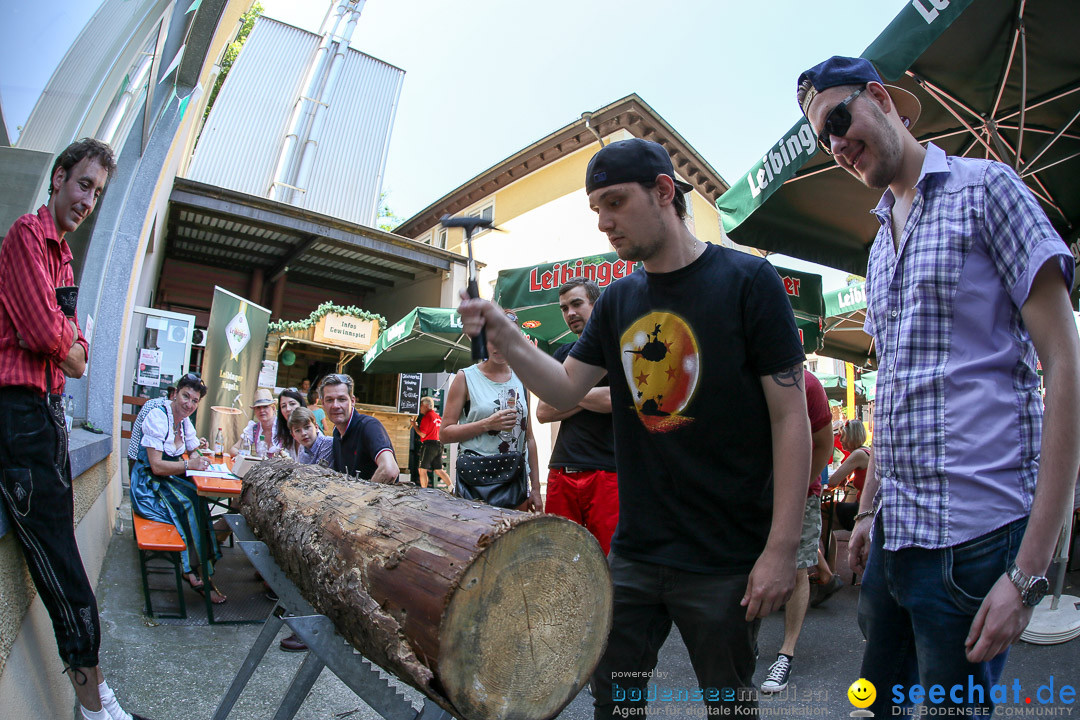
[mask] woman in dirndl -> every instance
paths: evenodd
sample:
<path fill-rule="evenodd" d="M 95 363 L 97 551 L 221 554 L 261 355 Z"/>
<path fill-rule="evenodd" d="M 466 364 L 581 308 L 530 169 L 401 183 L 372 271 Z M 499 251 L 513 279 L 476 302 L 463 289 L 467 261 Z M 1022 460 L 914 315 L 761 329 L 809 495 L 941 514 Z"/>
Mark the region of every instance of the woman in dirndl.
<path fill-rule="evenodd" d="M 217 590 L 210 578 L 213 573 L 213 565 L 221 556 L 216 537 L 210 526 L 199 528 L 199 510 L 208 523 L 210 516 L 207 500 L 198 496 L 194 482 L 185 476 L 188 470 L 206 470 L 211 462 L 198 453 L 185 460 L 182 456 L 208 444 L 198 438 L 190 417 L 208 390 L 197 374 L 189 373 L 179 380 L 176 394 L 171 402 L 153 409 L 145 418 L 140 450 L 131 476 L 131 499 L 133 511 L 145 518 L 174 525 L 184 541 L 187 549 L 180 553 L 184 580 L 200 594 L 209 586 L 211 601 L 216 604 L 225 603 L 226 597 Z M 207 569 L 199 568 L 200 557 L 208 557 Z"/>

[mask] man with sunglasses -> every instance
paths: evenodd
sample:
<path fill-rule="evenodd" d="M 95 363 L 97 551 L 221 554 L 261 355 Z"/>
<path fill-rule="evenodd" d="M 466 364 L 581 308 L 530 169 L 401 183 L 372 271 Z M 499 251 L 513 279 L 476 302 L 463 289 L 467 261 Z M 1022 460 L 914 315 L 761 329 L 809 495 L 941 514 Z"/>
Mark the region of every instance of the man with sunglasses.
<path fill-rule="evenodd" d="M 99 665 L 100 625 L 96 600 L 75 539 L 74 497 L 68 451 L 66 426 L 60 401 L 68 377 L 82 377 L 86 366 L 89 346 L 78 325 L 71 251 L 64 236 L 74 231 L 91 215 L 117 165 L 111 147 L 88 137 L 67 147 L 55 160 L 50 178 L 47 204 L 15 221 L 0 246 L 0 487 L 16 535 L 21 543 L 33 583 L 51 618 L 61 660 L 78 698 L 81 716 L 87 720 L 131 720 L 103 678 Z"/>
<path fill-rule="evenodd" d="M 902 89 L 883 85 L 873 66 L 865 59 L 833 57 L 801 74 L 796 97 L 803 112 L 838 165 L 871 188 L 886 190 L 874 213 L 881 225 L 868 255 L 866 332 L 875 339 L 879 366 L 874 449 L 849 547 L 852 569 L 864 573 L 858 618 L 867 640 L 860 674 L 880 689 L 871 710 L 878 718 L 912 702 L 911 685 L 945 687 L 942 704 L 981 718 L 993 712 L 989 689 L 1000 677 L 1010 644 L 1018 638 L 1048 586 L 1044 577 L 1080 465 L 1080 352 L 1068 295 L 1073 279 L 1073 258 L 1027 187 L 1006 164 L 947 155 L 932 143 L 923 148 L 909 130 L 920 114 L 919 101 Z M 1045 372 L 1047 432 L 1043 433 L 1043 404 L 1036 372 L 1036 350 Z"/>
<path fill-rule="evenodd" d="M 327 416 L 334 425 L 333 442 L 332 468 L 347 475 L 375 482 L 392 484 L 397 480 L 399 469 L 390 439 L 383 425 L 374 417 L 362 414 L 355 410 L 353 399 L 353 379 L 347 374 L 329 374 L 319 384 L 319 395 Z"/>

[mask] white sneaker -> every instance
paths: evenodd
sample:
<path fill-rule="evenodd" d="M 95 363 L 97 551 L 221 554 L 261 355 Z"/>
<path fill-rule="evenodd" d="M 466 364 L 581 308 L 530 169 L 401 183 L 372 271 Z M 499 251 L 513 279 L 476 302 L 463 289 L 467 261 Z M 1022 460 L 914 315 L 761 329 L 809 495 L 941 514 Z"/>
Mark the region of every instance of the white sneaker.
<path fill-rule="evenodd" d="M 773 693 L 783 691 L 788 685 L 789 677 L 791 669 L 791 658 L 783 654 L 779 654 L 776 660 L 770 667 L 765 680 L 761 686 L 762 693 Z"/>

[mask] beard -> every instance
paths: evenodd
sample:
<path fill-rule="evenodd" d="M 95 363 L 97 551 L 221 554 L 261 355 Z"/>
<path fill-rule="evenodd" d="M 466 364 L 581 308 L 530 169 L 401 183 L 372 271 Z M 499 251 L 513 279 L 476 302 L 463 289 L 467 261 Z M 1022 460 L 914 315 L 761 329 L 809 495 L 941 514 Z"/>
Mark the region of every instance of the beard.
<path fill-rule="evenodd" d="M 876 130 L 874 134 L 876 163 L 867 176 L 863 180 L 864 184 L 871 189 L 883 190 L 889 186 L 899 172 L 901 167 L 902 149 L 899 133 L 889 124 L 885 115 L 874 105 L 877 117 Z"/>

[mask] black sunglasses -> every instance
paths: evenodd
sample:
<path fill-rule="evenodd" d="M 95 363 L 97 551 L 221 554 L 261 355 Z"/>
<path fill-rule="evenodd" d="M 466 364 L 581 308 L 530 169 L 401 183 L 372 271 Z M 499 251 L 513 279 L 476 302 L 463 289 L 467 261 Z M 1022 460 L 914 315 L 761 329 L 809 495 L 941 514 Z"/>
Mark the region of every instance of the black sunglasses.
<path fill-rule="evenodd" d="M 827 154 L 832 155 L 830 136 L 844 137 L 851 125 L 852 117 L 847 106 L 867 88 L 865 84 L 834 107 L 829 113 L 826 118 L 821 131 L 818 135 L 818 144 Z"/>
<path fill-rule="evenodd" d="M 352 387 L 354 383 L 352 378 L 348 375 L 344 374 L 327 374 L 320 384 L 320 387 L 324 387 L 329 384 L 335 385 L 338 384 L 347 384 Z"/>

